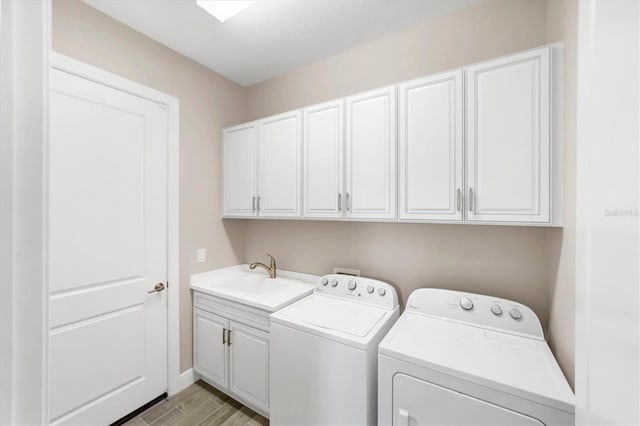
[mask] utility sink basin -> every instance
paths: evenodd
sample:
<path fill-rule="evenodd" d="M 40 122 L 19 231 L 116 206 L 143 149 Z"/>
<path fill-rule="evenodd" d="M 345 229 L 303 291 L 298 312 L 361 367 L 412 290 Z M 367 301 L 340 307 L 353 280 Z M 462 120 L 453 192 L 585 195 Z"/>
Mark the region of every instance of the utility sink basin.
<path fill-rule="evenodd" d="M 312 293 L 318 276 L 281 270 L 277 270 L 278 278 L 270 279 L 264 271 L 250 270 L 247 265 L 240 265 L 193 275 L 191 277 L 191 289 L 197 291 L 271 312 L 278 310 L 283 307 Z"/>
<path fill-rule="evenodd" d="M 220 288 L 232 292 L 244 293 L 254 297 L 267 297 L 291 288 L 300 284 L 300 281 L 283 278 L 277 278 L 271 279 L 267 277 L 252 276 L 245 277 L 234 279 L 227 283 L 220 286 Z"/>

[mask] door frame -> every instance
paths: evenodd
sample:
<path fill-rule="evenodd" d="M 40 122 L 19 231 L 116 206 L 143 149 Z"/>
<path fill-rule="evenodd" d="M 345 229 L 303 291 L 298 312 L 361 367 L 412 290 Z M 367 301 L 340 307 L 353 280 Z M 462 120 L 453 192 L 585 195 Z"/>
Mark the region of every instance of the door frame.
<path fill-rule="evenodd" d="M 180 373 L 180 337 L 179 292 L 180 288 L 179 275 L 179 99 L 175 97 L 111 73 L 56 52 L 51 51 L 51 68 L 68 73 L 148 100 L 163 105 L 168 111 L 167 182 L 167 315 L 167 391 L 169 395 L 173 395 L 193 383 L 193 376 L 191 372 Z M 44 356 L 48 359 L 48 353 Z"/>

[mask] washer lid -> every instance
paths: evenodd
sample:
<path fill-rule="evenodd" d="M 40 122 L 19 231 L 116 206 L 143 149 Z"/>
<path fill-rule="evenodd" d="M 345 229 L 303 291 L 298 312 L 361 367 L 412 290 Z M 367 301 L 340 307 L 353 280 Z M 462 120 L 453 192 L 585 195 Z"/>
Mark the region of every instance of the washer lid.
<path fill-rule="evenodd" d="M 289 306 L 279 312 L 281 318 L 304 323 L 310 325 L 359 337 L 366 337 L 384 317 L 388 310 L 369 305 L 331 297 L 330 296 L 312 295 L 295 304 Z"/>
<path fill-rule="evenodd" d="M 409 312 L 405 312 L 379 345 L 379 353 L 405 361 L 455 377 L 479 384 L 495 390 L 515 395 L 569 412 L 574 413 L 574 396 L 554 357 L 545 341 L 489 330 L 484 328 Z"/>

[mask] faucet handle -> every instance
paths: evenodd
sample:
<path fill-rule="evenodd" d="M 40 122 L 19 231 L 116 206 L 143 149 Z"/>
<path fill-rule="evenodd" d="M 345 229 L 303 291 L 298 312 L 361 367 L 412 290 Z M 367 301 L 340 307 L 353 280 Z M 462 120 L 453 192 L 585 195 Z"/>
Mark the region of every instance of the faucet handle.
<path fill-rule="evenodd" d="M 270 258 L 271 266 L 273 267 L 276 263 L 276 259 L 271 254 L 267 253 L 267 254 Z"/>

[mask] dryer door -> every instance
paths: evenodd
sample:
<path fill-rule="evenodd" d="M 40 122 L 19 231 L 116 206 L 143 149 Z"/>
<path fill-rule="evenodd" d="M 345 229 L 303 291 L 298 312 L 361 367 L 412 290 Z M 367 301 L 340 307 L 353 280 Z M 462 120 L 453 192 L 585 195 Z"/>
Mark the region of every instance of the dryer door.
<path fill-rule="evenodd" d="M 539 426 L 544 424 L 536 419 L 437 385 L 403 374 L 395 374 L 393 381 L 393 426 L 425 425 L 472 425 Z"/>

